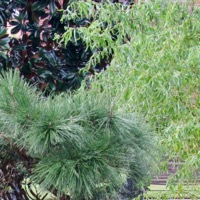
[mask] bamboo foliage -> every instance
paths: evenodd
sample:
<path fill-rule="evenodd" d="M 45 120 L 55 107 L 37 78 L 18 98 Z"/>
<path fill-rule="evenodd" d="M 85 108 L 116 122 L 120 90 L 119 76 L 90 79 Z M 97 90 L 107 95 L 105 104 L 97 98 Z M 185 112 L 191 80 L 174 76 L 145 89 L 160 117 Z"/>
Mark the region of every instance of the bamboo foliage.
<path fill-rule="evenodd" d="M 82 26 L 69 29 L 61 37 L 55 36 L 55 37 L 66 44 L 70 41 L 82 40 L 93 51 L 93 55 L 87 64 L 90 67 L 101 61 L 101 58 L 112 55 L 112 61 L 106 72 L 102 72 L 93 83 L 93 88 L 96 87 L 104 91 L 112 91 L 112 96 L 119 96 L 118 106 L 128 111 L 136 111 L 143 115 L 151 123 L 153 128 L 157 133 L 161 145 L 165 152 L 165 160 L 163 164 L 166 164 L 168 160 L 178 159 L 185 163 L 175 175 L 173 181 L 169 184 L 178 190 L 182 184 L 198 181 L 198 177 L 196 173 L 199 169 L 200 164 L 199 153 L 199 143 L 200 139 L 199 134 L 199 93 L 200 83 L 199 79 L 200 69 L 199 55 L 200 49 L 200 34 L 199 7 L 194 7 L 192 12 L 188 12 L 188 5 L 163 1 L 150 1 L 131 6 L 125 6 L 118 4 L 112 4 L 108 1 L 102 5 L 88 0 L 88 1 L 73 2 L 65 11 L 62 19 L 75 21 L 80 18 L 85 17 L 90 21 Z M 183 192 L 181 188 L 180 193 Z"/>

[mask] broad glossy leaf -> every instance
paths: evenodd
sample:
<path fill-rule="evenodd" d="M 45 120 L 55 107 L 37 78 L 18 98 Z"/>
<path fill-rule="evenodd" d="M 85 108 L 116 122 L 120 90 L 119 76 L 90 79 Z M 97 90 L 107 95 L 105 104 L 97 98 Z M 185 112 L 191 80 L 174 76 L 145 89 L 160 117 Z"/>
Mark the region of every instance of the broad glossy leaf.
<path fill-rule="evenodd" d="M 34 11 L 43 11 L 48 5 L 48 1 L 35 1 L 32 5 L 33 12 Z"/>
<path fill-rule="evenodd" d="M 9 44 L 10 38 L 9 38 L 7 33 L 7 29 L 6 29 L 2 27 L 0 27 L 0 51 L 3 51 L 8 49 L 9 48 Z M 3 55 L 7 54 L 6 53 L 5 51 Z"/>
<path fill-rule="evenodd" d="M 15 21 L 13 20 L 8 23 L 13 26 L 20 25 L 19 21 Z"/>
<path fill-rule="evenodd" d="M 4 28 L 0 26 L 0 37 L 1 39 L 4 35 L 5 37 L 6 32 L 7 34 L 7 29 Z"/>
<path fill-rule="evenodd" d="M 5 60 L 6 58 L 5 52 L 0 51 L 0 59 L 2 56 Z"/>
<path fill-rule="evenodd" d="M 56 11 L 56 7 L 55 0 L 50 0 L 49 5 L 51 14 L 52 14 Z"/>
<path fill-rule="evenodd" d="M 11 29 L 11 32 L 12 34 L 16 34 L 21 30 L 22 26 L 20 24 Z"/>

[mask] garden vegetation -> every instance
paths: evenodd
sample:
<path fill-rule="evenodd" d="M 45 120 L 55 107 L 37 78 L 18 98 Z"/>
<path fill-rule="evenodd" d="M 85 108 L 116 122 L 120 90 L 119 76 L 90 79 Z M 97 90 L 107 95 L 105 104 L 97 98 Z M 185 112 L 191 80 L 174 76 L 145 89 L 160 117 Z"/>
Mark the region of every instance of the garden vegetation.
<path fill-rule="evenodd" d="M 158 155 L 157 138 L 162 149 L 162 166 L 166 167 L 169 160 L 181 162 L 178 172 L 169 180 L 168 185 L 174 195 L 184 195 L 185 191 L 183 185 L 192 183 L 195 190 L 198 182 L 198 172 L 200 164 L 199 153 L 199 113 L 200 99 L 199 95 L 200 53 L 200 8 L 191 8 L 187 5 L 162 1 L 151 1 L 135 5 L 124 5 L 107 1 L 100 3 L 88 0 L 86 1 L 71 1 L 60 7 L 51 0 L 49 13 L 53 17 L 58 16 L 49 22 L 53 27 L 52 21 L 59 19 L 59 29 L 45 29 L 50 31 L 46 39 L 40 36 L 43 32 L 36 34 L 39 30 L 37 20 L 39 15 L 47 16 L 40 10 L 36 1 L 32 10 L 36 17 L 31 22 L 30 7 L 24 7 L 25 21 L 29 20 L 26 31 L 32 33 L 21 40 L 26 44 L 21 45 L 16 41 L 9 44 L 17 44 L 6 56 L 5 52 L 9 41 L 4 28 L 0 30 L 1 58 L 3 68 L 16 67 L 26 79 L 31 75 L 30 82 L 39 83 L 39 87 L 48 90 L 45 95 L 18 77 L 18 72 L 3 72 L 0 81 L 0 118 L 1 128 L 0 147 L 2 148 L 1 163 L 5 172 L 9 173 L 8 162 L 15 171 L 15 181 L 19 183 L 26 175 L 43 188 L 47 189 L 60 198 L 69 196 L 73 199 L 103 199 L 109 197 L 117 198 L 120 189 L 126 182 L 126 178 L 131 178 L 137 187 L 148 185 L 149 175 L 153 173 L 153 166 Z M 77 58 L 82 55 L 81 67 L 76 67 L 73 77 L 89 77 L 76 92 L 63 94 L 51 94 L 51 87 L 56 92 L 79 87 L 80 83 L 73 87 L 64 84 L 74 83 L 70 77 L 73 64 L 68 65 L 73 59 L 69 58 L 72 52 L 76 52 Z M 12 66 L 13 59 L 16 54 L 19 61 L 17 66 Z M 38 38 L 38 48 L 28 42 Z M 15 28 L 24 30 L 18 21 Z M 31 45 L 32 53 L 25 56 Z M 18 47 L 26 49 L 23 55 Z M 23 8 L 23 2 L 19 2 L 19 9 Z M 4 192 L 6 187 L 10 182 L 3 184 Z M 33 76 L 38 77 L 36 82 L 32 80 Z M 24 73 L 24 69 L 28 69 L 28 73 Z M 7 154 L 14 151 L 15 155 Z M 54 35 L 54 40 L 48 38 Z M 50 5 L 46 2 L 43 7 Z M 62 61 L 66 64 L 63 69 Z M 69 49 L 70 53 L 64 50 Z M 26 64 L 28 59 L 28 68 Z"/>

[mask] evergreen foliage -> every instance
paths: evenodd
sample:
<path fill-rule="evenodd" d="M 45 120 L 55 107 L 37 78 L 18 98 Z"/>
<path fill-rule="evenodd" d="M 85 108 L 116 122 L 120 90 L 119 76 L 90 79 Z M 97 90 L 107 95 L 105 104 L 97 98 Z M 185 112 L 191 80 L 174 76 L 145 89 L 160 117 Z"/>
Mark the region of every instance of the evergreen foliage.
<path fill-rule="evenodd" d="M 31 175 L 31 180 L 39 184 L 43 187 L 51 191 L 58 196 L 69 195 L 73 199 L 96 199 L 95 195 L 101 193 L 101 200 L 107 196 L 117 194 L 120 188 L 126 182 L 126 178 L 131 177 L 134 181 L 135 186 L 147 184 L 147 180 L 154 162 L 156 142 L 155 137 L 149 130 L 143 121 L 139 120 L 138 116 L 134 114 L 122 112 L 115 107 L 116 99 L 111 98 L 112 96 L 101 92 L 92 90 L 85 92 L 83 87 L 75 95 L 67 94 L 63 94 L 56 96 L 43 97 L 41 93 L 37 91 L 35 87 L 27 84 L 19 75 L 17 71 L 9 71 L 1 75 L 0 80 L 0 132 L 2 133 L 1 142 L 8 141 L 9 145 L 13 144 L 18 148 L 25 151 L 27 155 L 31 157 L 35 163 L 27 174 Z"/>

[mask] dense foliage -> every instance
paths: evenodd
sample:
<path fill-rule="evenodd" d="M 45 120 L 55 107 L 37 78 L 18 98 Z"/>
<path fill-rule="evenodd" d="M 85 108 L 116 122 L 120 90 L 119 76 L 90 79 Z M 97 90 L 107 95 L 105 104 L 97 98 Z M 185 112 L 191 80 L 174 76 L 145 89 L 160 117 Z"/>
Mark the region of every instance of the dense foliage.
<path fill-rule="evenodd" d="M 102 91 L 112 91 L 113 96 L 119 96 L 118 106 L 129 111 L 137 111 L 146 117 L 147 121 L 151 123 L 159 137 L 160 143 L 165 151 L 164 164 L 171 160 L 176 160 L 182 164 L 170 183 L 174 193 L 184 193 L 183 184 L 199 181 L 197 174 L 200 165 L 199 152 L 200 135 L 199 134 L 200 98 L 199 93 L 200 83 L 199 79 L 200 69 L 200 61 L 199 57 L 200 47 L 199 20 L 200 12 L 199 8 L 192 8 L 187 5 L 156 1 L 133 6 L 123 6 L 119 4 L 112 4 L 108 2 L 102 5 L 91 1 L 79 1 L 71 4 L 65 11 L 62 20 L 70 20 L 75 21 L 80 18 L 93 19 L 90 23 L 82 27 L 68 29 L 61 37 L 57 35 L 55 38 L 66 44 L 72 39 L 79 41 L 80 38 L 88 48 L 96 51 L 87 63 L 88 67 L 92 66 L 102 58 L 112 55 L 113 59 L 106 73 L 102 73 L 93 84 L 93 87 L 101 88 Z"/>
<path fill-rule="evenodd" d="M 64 24 L 61 24 L 60 19 L 62 15 L 62 9 L 66 9 L 70 1 L 62 0 L 64 1 L 52 0 L 17 0 L 19 1 L 11 0 L 0 0 L 0 29 L 7 27 L 11 33 L 7 51 L 4 51 L 4 57 L 1 59 L 0 68 L 14 68 L 19 69 L 21 73 L 28 81 L 38 84 L 42 90 L 46 90 L 47 92 L 54 91 L 65 91 L 71 89 L 75 89 L 79 87 L 82 80 L 87 74 L 92 74 L 96 71 L 103 69 L 106 61 L 102 61 L 101 65 L 91 67 L 91 69 L 84 74 L 79 71 L 84 67 L 92 53 L 88 48 L 87 52 L 84 45 L 81 41 L 77 42 L 71 41 L 65 48 L 63 45 L 59 45 L 53 40 L 54 34 L 63 34 L 65 31 L 64 26 L 79 26 L 84 20 L 78 20 L 73 24 L 70 20 Z M 1 45 L 10 37 L 0 30 L 0 35 Z M 4 38 L 1 37 L 3 33 Z"/>
<path fill-rule="evenodd" d="M 53 91 L 55 92 L 66 91 L 70 89 L 75 89 L 79 88 L 82 80 L 88 75 L 92 75 L 96 72 L 98 72 L 105 68 L 110 61 L 110 58 L 101 60 L 101 63 L 91 66 L 85 73 L 80 70 L 84 68 L 87 62 L 93 53 L 90 49 L 87 49 L 80 39 L 78 42 L 71 40 L 65 48 L 62 44 L 58 45 L 58 43 L 53 40 L 55 34 L 63 34 L 65 31 L 65 26 L 70 27 L 78 27 L 88 21 L 85 18 L 79 19 L 74 22 L 70 20 L 65 22 L 64 24 L 60 22 L 63 10 L 67 8 L 72 1 L 66 0 L 27 0 L 0 0 L 0 69 L 13 68 L 17 68 L 26 79 L 32 83 L 37 83 L 40 88 L 48 93 Z M 10 29 L 10 36 L 5 32 L 6 28 Z M 5 50 L 5 43 L 7 43 L 7 48 Z M 114 3 L 119 1 L 110 1 Z M 129 4 L 134 3 L 131 0 Z M 121 3 L 127 2 L 122 0 Z M 96 1 L 100 3 L 102 1 Z"/>
<path fill-rule="evenodd" d="M 37 0 L 15 1 L 0 0 L 0 65 L 1 69 L 14 68 L 20 71 L 20 74 L 27 80 L 32 83 L 37 83 L 43 91 L 44 89 L 46 94 L 52 91 L 65 91 L 69 89 L 74 89 L 79 87 L 82 79 L 89 74 L 94 74 L 105 68 L 109 63 L 112 56 L 101 59 L 100 63 L 93 65 L 85 71 L 79 71 L 84 68 L 91 55 L 96 51 L 86 47 L 81 40 L 77 41 L 71 40 L 66 46 L 53 40 L 54 34 L 61 35 L 65 32 L 65 26 L 72 27 L 78 27 L 88 21 L 83 18 L 74 22 L 70 20 L 63 23 L 59 22 L 62 15 L 62 9 L 66 9 L 71 1 L 46 0 L 42 1 Z M 0 147 L 2 151 L 0 156 L 1 160 L 0 165 L 1 175 L 0 182 L 0 196 L 4 199 L 28 199 L 27 195 L 21 186 L 23 178 L 31 174 L 30 170 L 38 160 L 34 156 L 27 154 L 27 149 L 15 144 L 15 137 L 7 138 L 2 132 L 0 142 Z M 138 181 L 143 179 L 149 172 L 148 166 L 139 158 L 144 154 L 138 151 L 135 157 L 140 168 L 140 173 L 136 169 L 133 176 L 137 181 L 133 179 L 135 188 Z M 24 97 L 26 100 L 22 100 L 27 109 L 30 108 L 33 102 Z M 22 116 L 16 116 L 19 120 L 25 117 L 22 109 Z M 38 199 L 41 198 L 32 192 L 32 197 Z M 5 123 L 5 128 L 10 123 L 15 124 L 13 121 Z M 2 94 L 8 92 L 7 90 L 2 90 Z M 8 35 L 8 29 L 11 30 L 11 35 Z M 16 132 L 19 127 L 13 127 Z M 31 94 L 32 100 L 35 98 Z M 134 170 L 135 165 L 131 165 Z M 3 98 L 2 102 L 7 99 Z M 118 1 L 112 1 L 113 3 Z"/>
<path fill-rule="evenodd" d="M 150 169 L 154 161 L 156 140 L 146 127 L 145 123 L 138 118 L 135 114 L 121 112 L 116 107 L 117 100 L 103 93 L 91 90 L 86 93 L 81 90 L 74 95 L 64 94 L 57 96 L 53 96 L 45 97 L 33 87 L 28 85 L 25 81 L 20 78 L 17 72 L 10 71 L 1 75 L 0 82 L 0 125 L 1 136 L 0 138 L 1 146 L 6 140 L 8 145 L 26 152 L 26 155 L 31 157 L 30 161 L 35 161 L 31 164 L 29 161 L 29 171 L 25 170 L 25 175 L 29 175 L 34 182 L 38 183 L 43 187 L 51 191 L 58 196 L 70 195 L 71 199 L 96 199 L 95 195 L 101 195 L 100 200 L 110 195 L 117 195 L 120 189 L 126 181 L 127 176 L 134 181 L 135 186 L 147 182 L 149 175 Z"/>
<path fill-rule="evenodd" d="M 16 182 L 20 182 L 24 176 L 30 174 L 28 168 L 32 168 L 34 163 L 38 163 L 35 169 L 35 180 L 40 181 L 42 185 L 56 193 L 63 193 L 63 189 L 55 179 L 55 174 L 64 181 L 62 172 L 53 174 L 53 170 L 61 169 L 66 170 L 75 167 L 76 180 L 80 180 L 74 162 L 66 162 L 63 168 L 60 156 L 56 166 L 50 161 L 56 159 L 51 149 L 58 153 L 65 145 L 61 146 L 64 135 L 62 130 L 65 120 L 60 122 L 59 126 L 58 137 L 53 134 L 56 129 L 51 130 L 52 126 L 46 123 L 46 119 L 53 120 L 66 116 L 68 112 L 64 113 L 64 107 L 72 106 L 72 110 L 80 114 L 77 121 L 78 125 L 86 122 L 79 119 L 84 114 L 90 113 L 91 109 L 101 109 L 100 115 L 105 114 L 104 110 L 112 108 L 111 99 L 115 96 L 119 98 L 114 107 L 118 111 L 124 109 L 128 112 L 136 112 L 144 115 L 146 120 L 150 123 L 159 136 L 160 143 L 165 151 L 164 164 L 169 160 L 178 160 L 184 163 L 175 175 L 170 183 L 176 193 L 184 193 L 183 184 L 195 182 L 197 178 L 196 173 L 200 166 L 199 151 L 199 88 L 200 61 L 199 56 L 199 39 L 200 15 L 199 8 L 189 8 L 185 5 L 171 4 L 164 2 L 153 2 L 137 5 L 130 5 L 112 4 L 107 1 L 101 4 L 96 1 L 39 1 L 35 0 L 19 1 L 0 0 L 0 64 L 2 68 L 14 67 L 20 70 L 21 74 L 32 82 L 36 82 L 40 84 L 41 89 L 48 89 L 57 91 L 80 87 L 80 80 L 87 74 L 96 74 L 97 79 L 92 83 L 93 92 L 88 96 L 84 92 L 73 97 L 66 95 L 65 97 L 45 98 L 35 95 L 36 91 L 32 91 L 26 98 L 28 89 L 20 92 L 16 102 L 12 91 L 20 91 L 13 85 L 15 80 L 9 82 L 10 86 L 1 91 L 2 108 L 1 113 L 2 133 L 0 139 L 3 152 L 9 152 L 4 144 L 10 144 L 12 154 L 15 146 L 26 151 L 15 151 L 15 155 L 10 159 L 13 169 L 21 172 L 16 178 Z M 128 164 L 119 174 L 119 182 L 111 178 L 113 185 L 107 184 L 106 175 L 99 176 L 90 182 L 88 187 L 83 193 L 87 196 L 94 195 L 97 190 L 100 195 L 101 191 L 108 192 L 108 188 L 117 189 L 128 175 Z M 102 157 L 93 160 L 94 155 L 84 158 L 91 153 L 88 149 L 96 148 L 95 139 L 89 134 L 93 146 L 87 146 L 87 137 L 74 152 L 69 144 L 66 148 L 69 152 L 67 156 L 76 155 L 73 159 L 81 158 L 79 161 L 88 169 L 82 158 L 92 162 L 91 166 L 95 168 L 95 162 Z M 140 159 L 145 155 L 150 156 L 139 149 L 135 158 L 135 163 L 140 163 L 133 177 L 139 176 L 135 182 L 142 179 L 148 171 L 148 166 Z M 74 196 L 73 185 L 65 184 L 75 199 L 79 198 L 81 184 L 86 186 L 94 171 L 86 171 L 90 174 L 85 173 L 88 177 L 82 182 L 70 182 L 79 186 L 79 192 Z M 13 27 L 12 34 L 22 31 L 22 37 L 9 39 L 4 27 L 8 26 L 8 21 Z M 10 181 L 10 170 L 5 162 L 4 175 L 8 175 L 6 180 Z M 77 145 L 79 136 L 68 138 L 69 140 Z M 103 92 L 112 96 L 96 96 L 96 92 Z M 52 170 L 52 176 L 46 176 L 45 170 Z M 106 73 L 97 74 L 102 68 L 107 69 Z M 40 151 L 33 145 L 30 141 L 35 141 Z M 47 165 L 43 157 L 50 158 Z M 94 180 L 98 182 L 101 178 L 101 184 L 93 184 Z M 91 126 L 91 118 L 85 127 Z M 61 109 L 61 114 L 56 113 L 56 109 Z M 38 132 L 42 130 L 47 138 Z M 64 102 L 57 104 L 59 98 Z M 109 149 L 110 153 L 114 153 L 114 149 Z M 41 123 L 37 124 L 37 116 Z M 11 141 L 10 129 L 13 133 Z M 86 70 L 78 71 L 87 66 Z M 21 130 L 28 134 L 22 135 Z M 52 40 L 55 34 L 56 41 Z M 76 125 L 73 130 L 78 130 Z M 50 128 L 47 132 L 44 128 Z M 2 153 L 2 157 L 8 154 Z M 35 129 L 31 128 L 34 123 Z M 63 8 L 65 11 L 62 17 Z M 6 53 L 7 48 L 11 49 Z M 19 105 L 19 109 L 14 109 Z M 7 100 L 10 104 L 6 105 Z"/>

